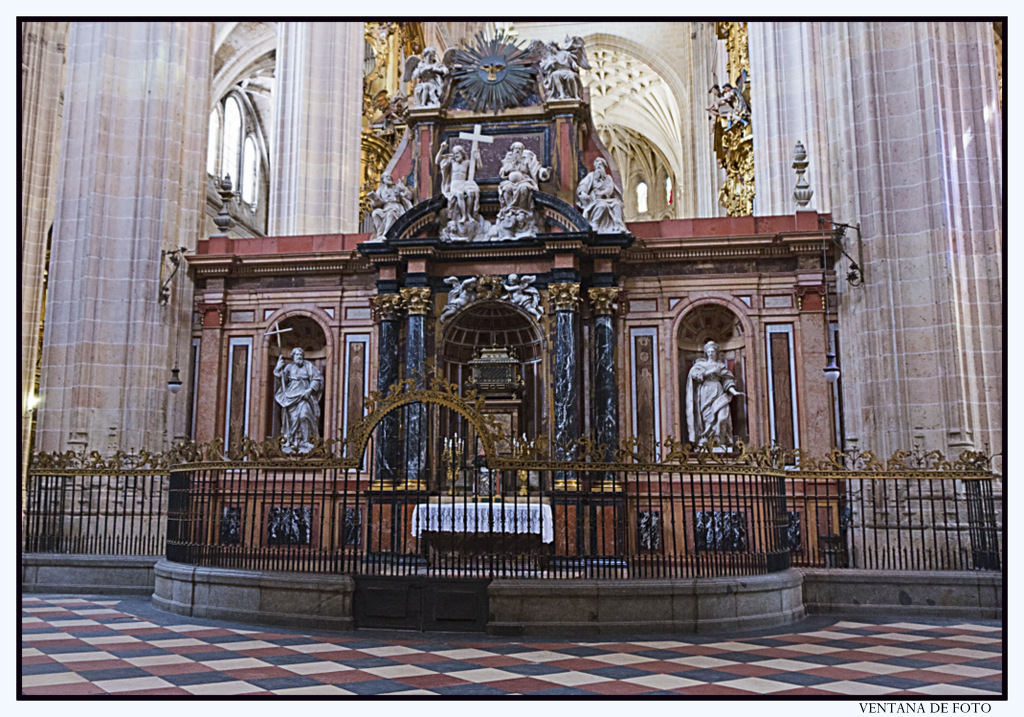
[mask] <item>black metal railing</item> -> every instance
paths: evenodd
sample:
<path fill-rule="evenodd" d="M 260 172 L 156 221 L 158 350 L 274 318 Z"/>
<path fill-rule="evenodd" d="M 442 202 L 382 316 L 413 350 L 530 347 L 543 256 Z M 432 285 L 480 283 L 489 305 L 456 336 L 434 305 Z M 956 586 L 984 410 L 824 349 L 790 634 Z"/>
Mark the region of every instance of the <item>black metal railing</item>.
<path fill-rule="evenodd" d="M 65 553 L 150 556 L 164 554 L 166 547 L 166 535 L 169 480 L 166 473 L 147 471 L 127 471 L 112 473 L 72 472 L 53 471 L 41 473 L 30 472 L 27 480 L 23 529 L 24 551 L 36 553 Z"/>

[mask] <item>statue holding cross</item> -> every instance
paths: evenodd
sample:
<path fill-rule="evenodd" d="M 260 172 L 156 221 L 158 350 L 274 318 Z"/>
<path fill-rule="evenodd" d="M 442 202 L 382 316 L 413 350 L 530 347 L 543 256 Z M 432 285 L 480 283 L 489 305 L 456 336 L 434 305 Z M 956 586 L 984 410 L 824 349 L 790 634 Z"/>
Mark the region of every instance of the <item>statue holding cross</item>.
<path fill-rule="evenodd" d="M 448 142 L 442 142 L 434 162 L 439 166 L 442 176 L 442 193 L 447 201 L 448 222 L 441 234 L 441 238 L 450 241 L 471 241 L 486 239 L 491 225 L 480 216 L 479 199 L 480 190 L 475 180 L 475 172 L 482 166 L 477 143 L 491 143 L 493 139 L 480 134 L 480 125 L 475 125 L 473 134 L 461 132 L 458 138 L 472 141 L 469 157 L 462 145 L 455 145 L 451 152 L 447 152 Z"/>

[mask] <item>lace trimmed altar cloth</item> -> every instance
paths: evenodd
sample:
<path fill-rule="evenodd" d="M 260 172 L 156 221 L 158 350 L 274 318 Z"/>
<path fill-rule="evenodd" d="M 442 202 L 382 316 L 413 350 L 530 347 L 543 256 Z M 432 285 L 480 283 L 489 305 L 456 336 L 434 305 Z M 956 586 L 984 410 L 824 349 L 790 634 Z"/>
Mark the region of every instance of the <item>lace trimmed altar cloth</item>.
<path fill-rule="evenodd" d="M 411 535 L 417 539 L 425 532 L 515 534 L 540 533 L 542 543 L 552 543 L 554 538 L 553 523 L 551 508 L 548 504 L 504 502 L 457 502 L 451 503 L 425 503 L 417 505 L 412 516 Z"/>

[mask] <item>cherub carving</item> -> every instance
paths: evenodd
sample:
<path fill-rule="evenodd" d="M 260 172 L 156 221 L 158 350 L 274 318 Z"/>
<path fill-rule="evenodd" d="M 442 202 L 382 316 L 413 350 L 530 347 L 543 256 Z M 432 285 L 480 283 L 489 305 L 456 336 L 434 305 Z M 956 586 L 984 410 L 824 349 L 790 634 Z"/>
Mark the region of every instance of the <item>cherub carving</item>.
<path fill-rule="evenodd" d="M 461 281 L 455 276 L 449 276 L 443 282 L 451 287 L 448 297 L 448 302 L 438 320 L 443 323 L 476 299 L 476 290 L 477 278 L 473 277 Z"/>
<path fill-rule="evenodd" d="M 535 275 L 526 275 L 519 277 L 516 273 L 508 274 L 507 280 L 503 282 L 503 286 L 507 292 L 507 299 L 513 304 L 519 306 L 537 319 L 542 316 L 541 299 L 538 289 L 531 285 L 537 280 Z"/>
<path fill-rule="evenodd" d="M 436 49 L 428 46 L 423 52 L 422 57 L 415 55 L 410 56 L 406 61 L 402 82 L 417 81 L 414 91 L 412 107 L 435 107 L 440 106 L 444 88 L 445 82 L 449 77 L 456 50 L 450 47 L 439 62 Z"/>
<path fill-rule="evenodd" d="M 567 37 L 562 44 L 555 41 L 548 43 L 536 40 L 529 46 L 529 52 L 540 57 L 540 67 L 544 89 L 548 100 L 572 99 L 577 100 L 581 99 L 583 86 L 579 75 L 581 69 L 590 69 L 586 56 L 582 37 Z"/>

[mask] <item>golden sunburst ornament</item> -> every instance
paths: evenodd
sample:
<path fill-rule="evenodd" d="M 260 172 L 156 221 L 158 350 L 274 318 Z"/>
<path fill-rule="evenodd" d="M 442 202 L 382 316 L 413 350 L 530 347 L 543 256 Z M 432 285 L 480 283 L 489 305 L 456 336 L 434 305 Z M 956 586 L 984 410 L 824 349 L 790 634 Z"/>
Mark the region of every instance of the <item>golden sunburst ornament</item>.
<path fill-rule="evenodd" d="M 453 79 L 458 91 L 473 110 L 479 112 L 490 110 L 497 113 L 503 109 L 519 106 L 534 87 L 537 71 L 532 59 L 525 48 L 500 30 L 493 38 L 486 38 L 481 32 L 476 35 L 474 45 L 461 48 L 457 51 L 455 60 L 456 68 L 453 73 Z"/>

